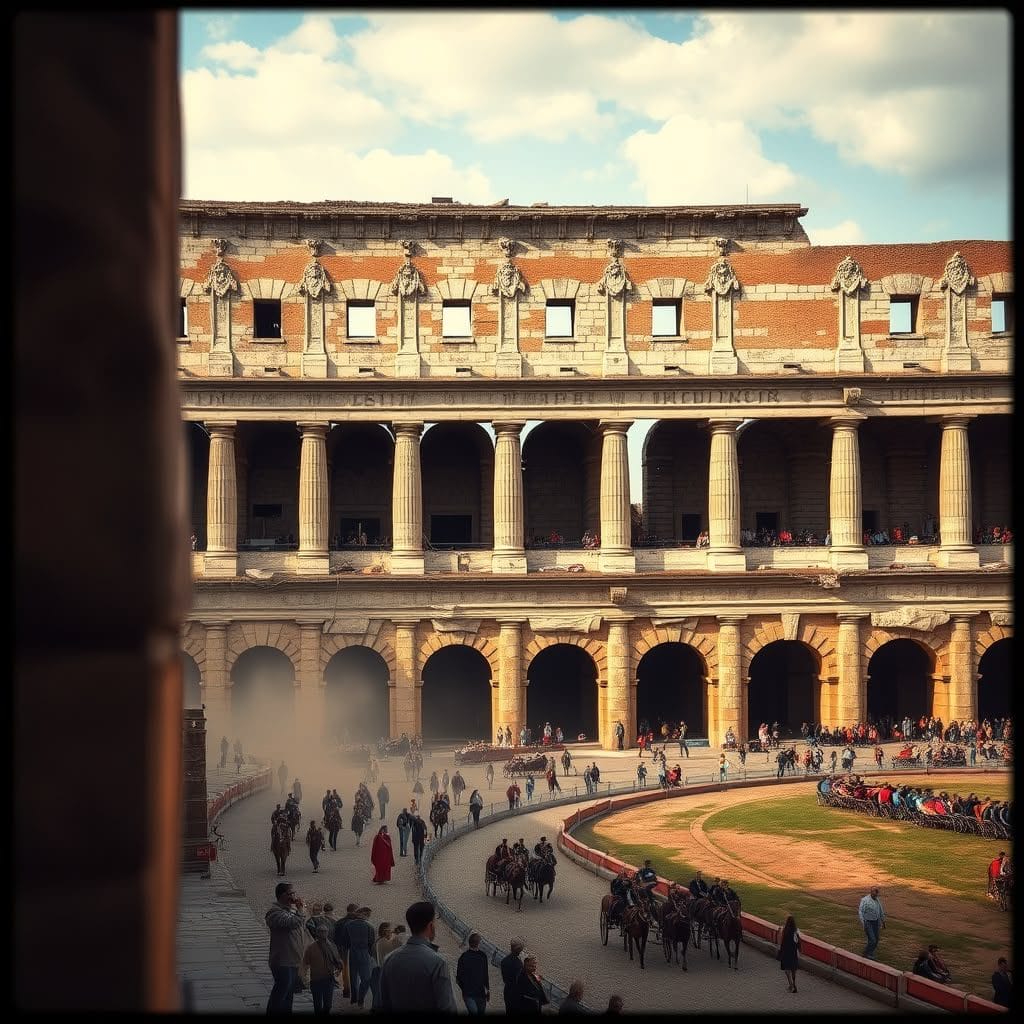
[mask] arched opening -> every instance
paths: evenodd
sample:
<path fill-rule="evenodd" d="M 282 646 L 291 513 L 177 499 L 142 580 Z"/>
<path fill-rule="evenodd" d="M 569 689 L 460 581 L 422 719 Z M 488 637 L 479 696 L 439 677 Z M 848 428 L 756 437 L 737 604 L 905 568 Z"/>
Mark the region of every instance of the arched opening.
<path fill-rule="evenodd" d="M 245 539 L 245 547 L 264 548 L 271 547 L 298 547 L 298 507 L 300 438 L 294 424 L 274 423 L 245 423 L 237 428 L 239 466 L 237 476 L 239 515 L 239 535 Z"/>
<path fill-rule="evenodd" d="M 324 670 L 325 690 L 325 703 L 323 721 L 323 737 L 330 743 L 375 743 L 379 737 L 389 736 L 389 670 L 386 662 L 379 653 L 365 646 L 351 646 L 338 651 L 330 660 Z"/>
<path fill-rule="evenodd" d="M 488 739 L 491 731 L 491 670 L 487 659 L 476 649 L 467 645 L 451 644 L 433 653 L 423 666 L 421 696 L 421 727 L 424 740 L 462 743 L 468 741 Z"/>
<path fill-rule="evenodd" d="M 707 737 L 707 669 L 701 654 L 687 643 L 667 642 L 654 647 L 643 656 L 637 670 L 637 725 L 646 719 L 658 736 L 661 723 L 666 722 L 671 730 L 678 727 L 681 720 L 686 722 L 688 737 Z"/>
<path fill-rule="evenodd" d="M 592 423 L 548 421 L 533 430 L 523 444 L 523 480 L 527 546 L 540 547 L 555 545 L 579 548 L 584 531 L 599 533 L 600 527 L 600 485 L 601 439 Z"/>
<path fill-rule="evenodd" d="M 202 706 L 201 673 L 196 661 L 187 653 L 183 651 L 181 655 L 183 678 L 183 707 L 197 709 Z"/>
<path fill-rule="evenodd" d="M 421 444 L 421 466 L 423 497 L 423 532 L 433 546 L 445 548 L 460 546 L 493 547 L 493 445 L 485 430 L 478 423 L 451 423 L 434 424 L 425 432 Z"/>
<path fill-rule="evenodd" d="M 186 438 L 186 449 L 188 461 L 189 500 L 191 531 L 196 537 L 196 550 L 206 550 L 207 542 L 207 497 L 210 441 L 207 432 L 197 422 L 189 422 L 185 424 Z"/>
<path fill-rule="evenodd" d="M 327 445 L 330 479 L 330 509 L 329 542 L 332 549 L 351 547 L 390 547 L 392 531 L 392 500 L 394 441 L 389 431 L 378 423 L 351 423 L 335 426 L 330 432 Z"/>
<path fill-rule="evenodd" d="M 656 546 L 670 541 L 694 546 L 701 531 L 707 529 L 708 497 L 708 474 L 710 454 L 710 435 L 690 421 L 659 421 L 651 430 L 644 443 L 642 470 L 643 488 L 642 495 L 643 536 L 637 546 Z"/>
<path fill-rule="evenodd" d="M 1011 681 L 1011 638 L 1004 638 L 997 641 L 988 648 L 980 659 L 978 669 L 980 677 L 978 684 L 978 720 L 1004 718 L 1010 715 L 1012 710 Z"/>
<path fill-rule="evenodd" d="M 817 722 L 820 711 L 820 659 L 815 651 L 800 641 L 779 640 L 768 644 L 755 655 L 750 664 L 749 698 L 747 728 L 747 738 L 755 738 L 762 721 L 770 726 L 777 720 L 781 737 L 788 738 L 799 736 L 801 724 Z M 732 723 L 723 722 L 723 731 Z"/>
<path fill-rule="evenodd" d="M 909 715 L 913 720 L 932 713 L 934 685 L 933 679 L 934 663 L 931 652 L 916 641 L 906 638 L 890 640 L 877 649 L 869 661 L 867 671 L 867 713 L 869 721 L 878 723 L 884 718 L 891 724 Z"/>
<path fill-rule="evenodd" d="M 270 647 L 258 646 L 244 651 L 237 659 L 231 670 L 231 718 L 236 736 L 242 739 L 244 749 L 265 756 L 284 756 L 292 747 L 294 722 L 295 674 L 292 662 L 282 651 Z"/>
<path fill-rule="evenodd" d="M 561 726 L 566 737 L 572 739 L 582 732 L 590 740 L 598 739 L 598 711 L 597 670 L 591 654 L 575 644 L 556 644 L 546 648 L 536 655 L 529 665 L 526 708 L 527 720 L 535 739 L 543 733 L 543 725 L 549 721 L 553 730 Z"/>

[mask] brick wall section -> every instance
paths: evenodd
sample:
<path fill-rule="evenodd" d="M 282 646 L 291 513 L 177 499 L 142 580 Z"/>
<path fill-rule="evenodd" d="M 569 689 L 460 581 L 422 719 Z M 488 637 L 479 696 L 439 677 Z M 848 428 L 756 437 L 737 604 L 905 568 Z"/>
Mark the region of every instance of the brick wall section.
<path fill-rule="evenodd" d="M 216 204 L 248 211 L 245 225 L 239 215 L 201 219 L 201 234 L 193 238 L 186 212 L 181 239 L 181 288 L 188 304 L 189 338 L 178 347 L 181 365 L 202 377 L 211 341 L 210 298 L 201 288 L 215 259 L 210 239 L 222 236 L 230 241 L 225 257 L 241 287 L 232 297 L 232 338 L 237 374 L 261 376 L 263 365 L 281 365 L 287 376 L 299 376 L 305 329 L 305 301 L 295 288 L 310 257 L 303 237 L 327 239 L 320 260 L 335 284 L 325 306 L 325 336 L 331 376 L 355 376 L 358 366 L 373 365 L 381 375 L 392 376 L 397 327 L 397 300 L 387 289 L 403 262 L 398 237 L 413 237 L 418 245 L 413 261 L 429 291 L 419 302 L 420 347 L 426 375 L 454 377 L 455 367 L 470 365 L 476 375 L 494 375 L 500 304 L 489 290 L 502 259 L 495 240 L 502 231 L 520 242 L 515 260 L 531 288 L 519 303 L 520 343 L 527 375 L 557 375 L 559 366 L 572 365 L 584 374 L 601 375 L 605 343 L 606 298 L 596 290 L 607 261 L 603 234 L 590 242 L 578 234 L 584 219 L 573 215 L 565 238 L 551 237 L 547 225 L 535 239 L 526 216 L 505 224 L 495 212 L 490 238 L 470 237 L 477 228 L 468 220 L 464 239 L 428 237 L 424 220 L 392 225 L 391 236 L 333 239 L 330 218 L 303 220 L 300 234 L 287 217 L 269 217 L 272 237 L 267 238 L 258 204 Z M 959 250 L 979 283 L 966 292 L 970 343 L 982 368 L 1006 369 L 1013 338 L 992 338 L 990 314 L 993 279 L 1003 290 L 1013 262 L 1011 243 L 969 240 L 893 245 L 810 246 L 799 230 L 787 238 L 775 226 L 765 235 L 734 233 L 728 257 L 743 288 L 735 299 L 735 343 L 741 371 L 771 372 L 785 361 L 799 361 L 820 372 L 832 369 L 838 324 L 838 297 L 828 287 L 839 261 L 850 254 L 871 282 L 862 295 L 862 344 L 869 371 L 898 368 L 903 359 L 939 359 L 944 341 L 945 296 L 940 285 L 946 261 Z M 625 240 L 624 265 L 633 285 L 626 306 L 626 342 L 632 374 L 662 374 L 665 362 L 706 373 L 711 303 L 702 286 L 717 255 L 711 236 L 666 238 L 661 230 L 638 239 L 629 217 L 619 225 L 604 226 Z M 651 340 L 651 296 L 644 283 L 660 277 L 686 278 L 694 287 L 683 300 L 684 340 Z M 889 335 L 889 298 L 880 280 L 896 273 L 918 275 L 924 281 L 914 339 Z M 544 338 L 544 295 L 537 283 L 545 279 L 577 281 L 575 338 L 569 342 Z M 477 283 L 472 305 L 473 341 L 457 343 L 442 338 L 440 285 L 447 279 Z M 344 292 L 337 283 L 364 279 L 378 286 L 376 340 L 347 339 Z M 283 338 L 278 343 L 253 339 L 253 296 L 281 297 Z M 368 215 L 365 235 L 372 234 Z"/>

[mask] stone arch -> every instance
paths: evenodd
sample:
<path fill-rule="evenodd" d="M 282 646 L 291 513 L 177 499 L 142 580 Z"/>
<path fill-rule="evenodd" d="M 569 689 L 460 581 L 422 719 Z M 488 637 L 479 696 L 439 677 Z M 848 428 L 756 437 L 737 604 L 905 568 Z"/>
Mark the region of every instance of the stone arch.
<path fill-rule="evenodd" d="M 990 626 L 984 629 L 978 628 L 974 634 L 974 647 L 975 658 L 978 662 L 989 648 L 1002 639 L 1009 639 L 1013 637 L 1013 626 L 1009 624 L 999 624 L 993 621 Z"/>
<path fill-rule="evenodd" d="M 277 299 L 292 298 L 297 286 L 282 279 L 254 278 L 241 283 L 242 287 L 247 290 L 249 299 Z"/>
<path fill-rule="evenodd" d="M 181 646 L 182 651 L 190 656 L 195 663 L 200 673 L 200 687 L 206 687 L 206 652 L 205 635 L 200 636 L 195 623 L 188 623 L 182 637 Z"/>
<path fill-rule="evenodd" d="M 441 633 L 432 631 L 419 648 L 417 663 L 417 677 L 421 675 L 423 667 L 431 655 L 444 647 L 451 645 L 464 645 L 472 647 L 481 653 L 486 660 L 491 672 L 492 685 L 497 682 L 499 669 L 498 649 L 495 642 L 474 632 L 449 632 Z"/>
<path fill-rule="evenodd" d="M 937 684 L 947 683 L 949 678 L 940 665 L 940 641 L 917 631 L 900 629 L 882 632 L 880 643 L 874 644 L 866 663 L 864 676 L 865 690 L 864 711 L 873 721 L 888 714 L 895 722 L 908 714 L 915 722 L 922 713 L 947 717 L 945 687 Z M 892 645 L 909 645 L 918 654 L 902 655 Z M 873 631 L 871 639 L 877 639 Z M 884 684 L 878 689 L 880 681 Z"/>
<path fill-rule="evenodd" d="M 254 647 L 269 647 L 278 649 L 289 658 L 295 671 L 296 686 L 299 685 L 300 652 L 299 629 L 297 624 L 290 622 L 235 622 L 228 627 L 227 638 L 226 667 L 228 683 L 231 687 L 231 671 L 239 656 L 247 650 Z"/>
<path fill-rule="evenodd" d="M 366 279 L 346 279 L 336 282 L 336 287 L 343 297 L 348 300 L 376 301 L 381 290 L 384 286 L 384 282 Z"/>
<path fill-rule="evenodd" d="M 323 634 L 321 638 L 319 660 L 319 680 L 324 686 L 324 673 L 330 660 L 339 652 L 350 647 L 364 647 L 374 651 L 382 657 L 388 669 L 390 679 L 389 685 L 393 687 L 397 671 L 395 651 L 391 643 L 380 635 L 379 628 L 375 631 L 372 627 L 362 634 Z"/>
<path fill-rule="evenodd" d="M 907 296 L 919 295 L 930 291 L 933 283 L 933 278 L 911 273 L 899 273 L 880 278 L 877 283 L 884 293 L 888 295 Z"/>
<path fill-rule="evenodd" d="M 447 277 L 439 280 L 435 286 L 437 293 L 441 299 L 456 300 L 473 300 L 475 293 L 479 287 L 483 291 L 482 287 L 479 282 L 463 278 Z"/>
<path fill-rule="evenodd" d="M 541 634 L 533 633 L 530 640 L 524 646 L 524 672 L 537 655 L 547 648 L 561 644 L 567 644 L 581 647 L 590 655 L 596 667 L 598 684 L 605 685 L 607 680 L 607 639 L 596 639 L 588 635 L 568 632 L 553 634 Z M 524 630 L 524 639 L 529 631 Z"/>
<path fill-rule="evenodd" d="M 582 284 L 579 280 L 567 278 L 546 278 L 536 282 L 534 287 L 539 288 L 545 299 L 573 299 L 577 297 Z"/>
<path fill-rule="evenodd" d="M 652 623 L 635 627 L 635 635 L 632 644 L 632 663 L 637 666 L 649 651 L 663 643 L 682 643 L 694 648 L 700 655 L 706 664 L 709 678 L 718 678 L 718 661 L 717 628 L 706 620 L 685 620 L 680 623 L 656 626 Z"/>
<path fill-rule="evenodd" d="M 742 673 L 744 677 L 749 677 L 750 664 L 756 654 L 769 644 L 781 640 L 795 640 L 812 650 L 819 660 L 821 679 L 838 677 L 838 666 L 836 656 L 836 640 L 835 631 L 828 629 L 823 625 L 805 621 L 801 615 L 801 621 L 795 635 L 787 636 L 785 626 L 782 621 L 766 620 L 757 625 L 749 635 L 745 643 L 741 643 Z"/>
<path fill-rule="evenodd" d="M 921 646 L 933 661 L 935 675 L 948 675 L 948 634 L 944 637 L 927 632 L 897 627 L 873 627 L 864 642 L 862 653 L 862 663 L 866 666 L 878 649 L 890 641 L 900 639 L 909 639 Z"/>
<path fill-rule="evenodd" d="M 695 283 L 685 278 L 677 277 L 657 277 L 639 283 L 641 293 L 646 293 L 650 299 L 658 298 L 673 299 L 694 297 L 696 290 Z"/>

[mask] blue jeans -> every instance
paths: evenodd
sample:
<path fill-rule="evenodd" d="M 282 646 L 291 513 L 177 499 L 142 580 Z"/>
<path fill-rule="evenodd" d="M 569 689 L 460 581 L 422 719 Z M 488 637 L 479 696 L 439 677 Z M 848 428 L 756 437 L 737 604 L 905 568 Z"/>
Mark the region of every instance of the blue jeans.
<path fill-rule="evenodd" d="M 471 1015 L 484 1014 L 486 1009 L 486 999 L 482 996 L 470 996 L 463 994 L 463 998 L 468 1012 Z"/>
<path fill-rule="evenodd" d="M 270 967 L 274 982 L 267 1004 L 267 1013 L 292 1013 L 292 1007 L 295 984 L 298 976 L 298 970 L 294 967 Z"/>
<path fill-rule="evenodd" d="M 349 952 L 350 984 L 350 989 L 352 1001 L 362 1004 L 370 985 L 372 970 L 372 966 L 369 953 L 366 949 L 358 950 L 352 948 Z"/>
<path fill-rule="evenodd" d="M 866 920 L 864 923 L 864 930 L 867 937 L 867 941 L 862 956 L 869 958 L 874 959 L 874 952 L 877 946 L 880 935 L 880 921 L 872 921 Z"/>
<path fill-rule="evenodd" d="M 410 828 L 399 828 L 400 856 L 406 856 L 410 832 Z"/>
<path fill-rule="evenodd" d="M 381 989 L 381 966 L 374 964 L 370 977 L 370 989 L 372 996 L 372 1007 L 374 1011 L 380 1011 L 382 998 Z"/>
<path fill-rule="evenodd" d="M 329 977 L 315 981 L 311 981 L 310 988 L 313 1001 L 314 1014 L 323 1015 L 329 1014 L 332 1006 L 334 989 L 337 985 L 333 978 Z"/>

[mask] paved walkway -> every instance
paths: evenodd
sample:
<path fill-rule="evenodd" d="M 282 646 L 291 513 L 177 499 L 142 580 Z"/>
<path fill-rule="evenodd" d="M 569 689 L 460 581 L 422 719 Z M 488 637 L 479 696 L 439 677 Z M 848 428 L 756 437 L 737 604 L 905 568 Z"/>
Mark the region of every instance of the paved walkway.
<path fill-rule="evenodd" d="M 561 857 L 553 904 L 526 906 L 520 915 L 483 893 L 482 864 L 502 836 L 527 838 L 531 845 L 542 832 L 552 838 L 570 807 L 539 809 L 512 821 L 486 826 L 439 851 L 431 867 L 430 881 L 444 901 L 494 943 L 503 947 L 516 932 L 539 954 L 542 973 L 565 989 L 575 976 L 583 977 L 590 1005 L 602 1007 L 613 990 L 625 996 L 627 1011 L 650 1009 L 785 1012 L 797 1008 L 810 1012 L 887 1012 L 886 1006 L 802 972 L 798 996 L 787 993 L 775 961 L 744 945 L 739 974 L 691 949 L 689 973 L 665 964 L 660 948 L 652 946 L 643 975 L 611 937 L 607 948 L 600 945 L 597 923 L 599 901 L 608 884 Z M 208 881 L 189 875 L 183 880 L 178 948 L 179 972 L 191 985 L 194 1008 L 201 1011 L 263 1012 L 271 983 L 267 959 L 268 937 L 263 918 L 278 878 L 268 846 L 269 816 L 279 797 L 273 788 L 242 801 L 223 815 L 220 827 L 229 840 Z M 339 833 L 339 852 L 323 851 L 320 873 L 314 874 L 304 843 L 296 842 L 286 875 L 307 902 L 331 900 L 339 917 L 349 901 L 372 907 L 371 924 L 404 922 L 404 910 L 421 896 L 412 858 L 399 858 L 395 818 L 410 795 L 398 758 L 382 761 L 382 775 L 393 795 L 385 816 L 394 839 L 397 864 L 391 883 L 374 887 L 368 849 L 375 829 L 370 825 L 359 848 L 351 831 Z M 350 819 L 352 794 L 363 775 L 362 765 L 338 760 L 337 765 L 298 773 L 303 783 L 303 832 L 311 813 L 320 818 L 320 800 L 326 787 L 336 787 L 344 800 L 343 819 Z M 636 751 L 606 752 L 591 746 L 574 748 L 579 768 L 595 758 L 602 769 L 602 789 L 635 781 Z M 688 782 L 708 782 L 717 772 L 718 749 L 691 749 L 691 758 L 683 761 Z M 469 793 L 475 785 L 498 808 L 507 806 L 499 764 L 493 790 L 487 791 L 483 765 L 462 767 Z M 462 948 L 455 934 L 439 922 L 437 941 L 453 969 Z M 455 772 L 451 751 L 425 758 L 424 783 L 432 770 Z M 233 768 L 210 770 L 210 794 L 238 779 Z M 747 772 L 775 773 L 763 755 L 748 755 Z M 499 971 L 492 967 L 492 1007 L 502 1008 Z M 295 997 L 296 1012 L 313 1011 L 308 992 Z M 346 1001 L 337 990 L 334 1012 L 360 1012 Z M 534 803 L 545 785 L 541 778 Z"/>

